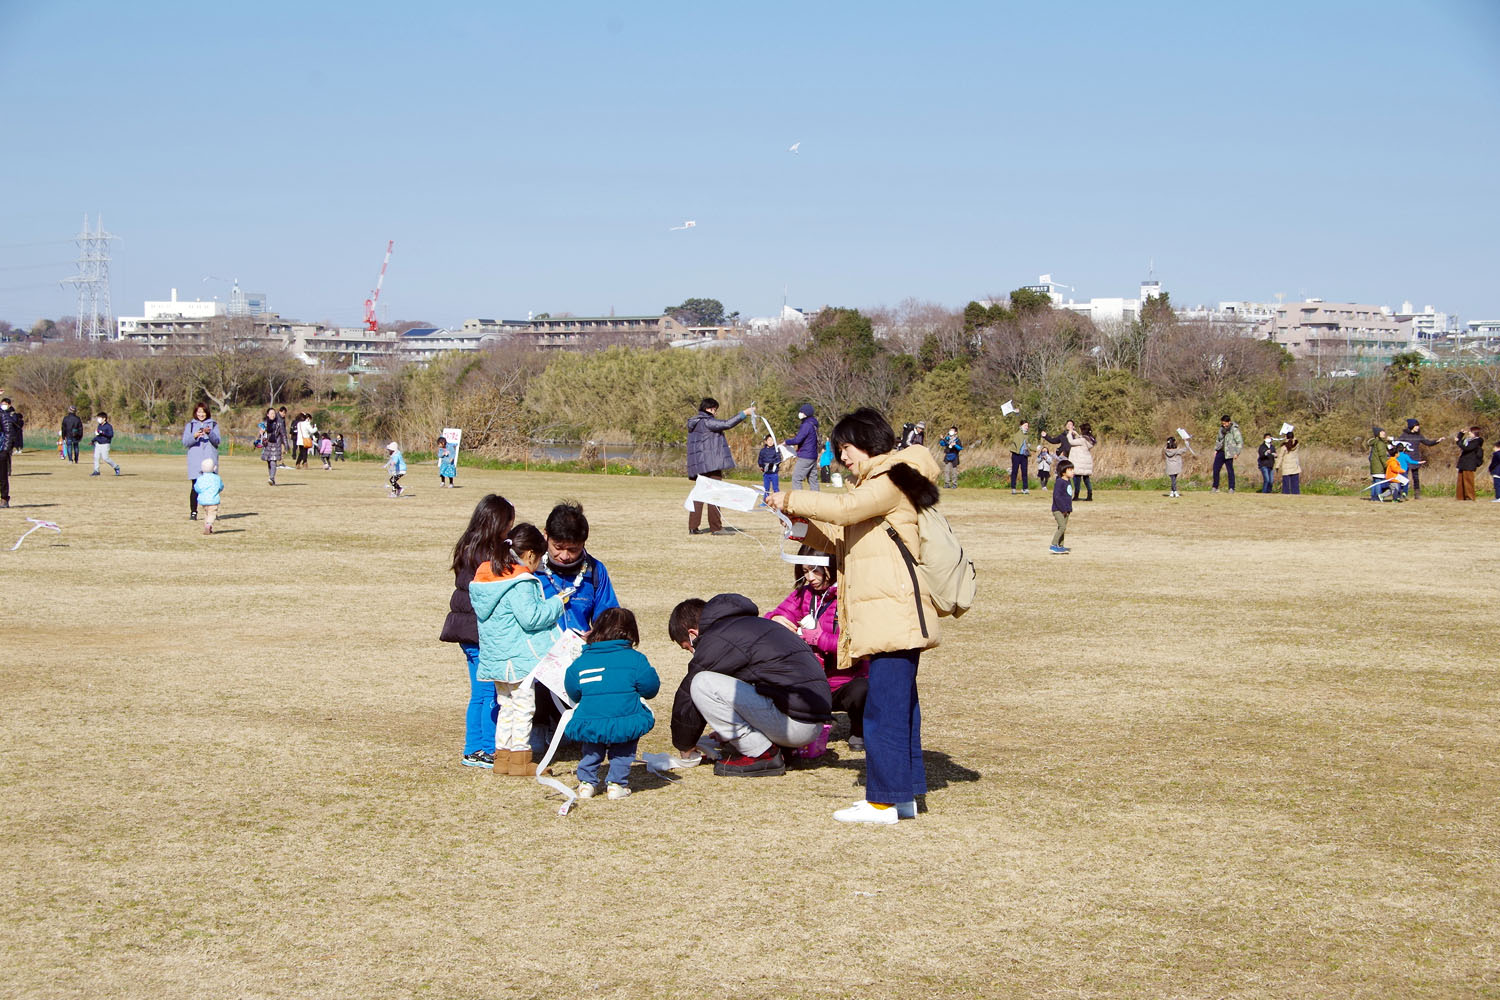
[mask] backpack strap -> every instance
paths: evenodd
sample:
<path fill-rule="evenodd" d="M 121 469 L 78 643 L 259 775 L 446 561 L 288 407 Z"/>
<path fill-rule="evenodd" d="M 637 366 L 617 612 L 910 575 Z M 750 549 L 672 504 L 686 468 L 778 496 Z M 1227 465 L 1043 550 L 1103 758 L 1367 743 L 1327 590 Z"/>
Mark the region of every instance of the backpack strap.
<path fill-rule="evenodd" d="M 896 545 L 907 568 L 912 582 L 920 629 L 924 639 L 928 638 L 929 634 L 925 622 L 925 615 L 922 604 L 917 572 L 917 563 L 893 526 L 886 522 L 886 532 Z"/>

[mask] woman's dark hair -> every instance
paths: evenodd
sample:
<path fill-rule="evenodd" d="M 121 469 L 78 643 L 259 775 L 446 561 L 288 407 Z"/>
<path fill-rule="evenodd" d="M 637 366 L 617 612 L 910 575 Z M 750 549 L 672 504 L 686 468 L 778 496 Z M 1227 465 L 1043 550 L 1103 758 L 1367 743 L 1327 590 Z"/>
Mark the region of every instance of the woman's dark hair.
<path fill-rule="evenodd" d="M 831 438 L 837 456 L 846 443 L 872 456 L 885 454 L 893 450 L 897 443 L 895 433 L 884 417 L 873 408 L 862 407 L 842 417 L 836 425 Z M 940 498 L 938 488 L 915 468 L 903 462 L 891 465 L 888 476 L 918 510 L 935 506 Z"/>
<path fill-rule="evenodd" d="M 1082 435 L 1090 440 L 1091 445 L 1096 442 L 1089 422 L 1085 422 L 1079 425 L 1079 430 Z"/>
<path fill-rule="evenodd" d="M 274 418 L 277 414 L 277 409 L 273 406 L 268 406 L 266 412 Z"/>
<path fill-rule="evenodd" d="M 835 426 L 831 436 L 836 457 L 846 443 L 872 456 L 884 454 L 894 449 L 897 442 L 896 433 L 880 412 L 868 407 L 862 407 L 842 417 Z"/>
<path fill-rule="evenodd" d="M 592 643 L 625 639 L 633 646 L 639 646 L 639 633 L 635 616 L 630 610 L 620 607 L 612 607 L 601 612 L 595 620 L 588 634 L 587 642 Z"/>
<path fill-rule="evenodd" d="M 1293 433 L 1289 432 L 1285 437 L 1285 444 L 1288 451 L 1297 449 L 1298 444 L 1297 440 L 1293 435 Z"/>
<path fill-rule="evenodd" d="M 549 514 L 545 523 L 546 537 L 557 541 L 582 544 L 587 542 L 589 535 L 589 525 L 581 504 L 572 500 L 562 500 L 556 504 Z"/>
<path fill-rule="evenodd" d="M 522 521 L 512 527 L 491 557 L 492 565 L 498 572 L 521 563 L 521 554 L 544 555 L 546 551 L 546 541 L 541 531 L 532 524 Z"/>
<path fill-rule="evenodd" d="M 472 514 L 468 526 L 455 544 L 451 569 L 456 572 L 461 571 L 471 572 L 481 563 L 489 559 L 501 544 L 514 523 L 515 510 L 512 504 L 503 497 L 496 494 L 488 494 L 478 502 Z"/>
<path fill-rule="evenodd" d="M 211 419 L 211 411 L 206 401 L 199 401 L 194 405 L 193 414 L 193 418 L 196 419 L 197 410 L 202 409 L 205 415 L 204 420 Z"/>
<path fill-rule="evenodd" d="M 689 638 L 688 631 L 698 629 L 701 615 L 706 603 L 703 599 L 691 598 L 677 604 L 669 615 L 668 628 L 669 636 L 673 643 L 679 645 Z"/>
<path fill-rule="evenodd" d="M 825 570 L 829 575 L 830 585 L 837 580 L 838 566 L 837 555 L 832 553 L 824 553 L 805 544 L 801 544 L 797 552 L 798 556 L 818 555 L 827 555 L 830 564 L 826 567 L 818 566 L 793 565 L 793 581 L 794 587 L 803 586 L 806 571 L 813 569 Z"/>
<path fill-rule="evenodd" d="M 719 402 L 711 397 L 703 397 L 700 402 L 699 407 L 699 411 L 716 410 L 719 406 Z"/>

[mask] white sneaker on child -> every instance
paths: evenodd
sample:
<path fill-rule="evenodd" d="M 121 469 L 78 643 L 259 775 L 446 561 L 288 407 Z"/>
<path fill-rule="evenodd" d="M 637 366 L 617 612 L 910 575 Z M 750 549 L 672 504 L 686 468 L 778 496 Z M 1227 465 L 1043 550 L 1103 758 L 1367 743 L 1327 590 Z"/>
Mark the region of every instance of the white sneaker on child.
<path fill-rule="evenodd" d="M 588 784 L 580 783 L 576 791 L 578 798 L 583 799 L 591 798 L 596 794 L 597 790 L 596 786 Z"/>
<path fill-rule="evenodd" d="M 611 783 L 607 785 L 607 799 L 612 800 L 622 799 L 631 794 L 631 789 L 627 786 Z"/>

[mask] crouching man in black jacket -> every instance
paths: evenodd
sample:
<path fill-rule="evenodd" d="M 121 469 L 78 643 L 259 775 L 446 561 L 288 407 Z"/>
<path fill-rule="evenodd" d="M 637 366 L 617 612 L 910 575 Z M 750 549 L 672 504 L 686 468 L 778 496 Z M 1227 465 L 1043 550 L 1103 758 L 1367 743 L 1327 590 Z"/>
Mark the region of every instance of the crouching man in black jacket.
<path fill-rule="evenodd" d="M 672 712 L 672 743 L 680 754 L 693 750 L 706 725 L 740 753 L 715 763 L 715 774 L 731 776 L 773 776 L 786 772 L 780 747 L 800 748 L 812 742 L 832 718 L 830 689 L 823 667 L 806 642 L 781 625 L 760 617 L 756 604 L 740 594 L 720 594 L 706 602 L 695 598 L 680 602 L 669 616 L 668 631 L 673 642 L 694 654 L 676 694 Z"/>

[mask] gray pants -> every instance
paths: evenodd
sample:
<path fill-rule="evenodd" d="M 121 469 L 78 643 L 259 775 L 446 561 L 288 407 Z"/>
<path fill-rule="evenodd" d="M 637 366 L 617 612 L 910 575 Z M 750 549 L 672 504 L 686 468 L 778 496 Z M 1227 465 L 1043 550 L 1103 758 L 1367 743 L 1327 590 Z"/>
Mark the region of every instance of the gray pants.
<path fill-rule="evenodd" d="M 816 459 L 798 457 L 795 462 L 792 480 L 793 489 L 797 488 L 797 483 L 802 483 L 809 489 L 813 491 L 820 491 L 820 484 L 816 469 Z"/>
<path fill-rule="evenodd" d="M 112 467 L 118 475 L 120 470 L 119 466 L 110 459 L 110 444 L 100 443 L 94 445 L 93 454 L 93 471 L 98 473 L 101 462 Z"/>
<path fill-rule="evenodd" d="M 690 688 L 693 704 L 704 717 L 709 727 L 722 738 L 734 744 L 741 754 L 754 757 L 766 752 L 772 744 L 790 748 L 805 747 L 821 734 L 822 724 L 793 720 L 780 711 L 770 699 L 758 693 L 752 686 L 733 677 L 705 670 L 694 677 Z"/>
<path fill-rule="evenodd" d="M 945 461 L 943 467 L 943 477 L 945 486 L 956 487 L 958 480 L 958 466 L 957 462 L 949 462 Z"/>

